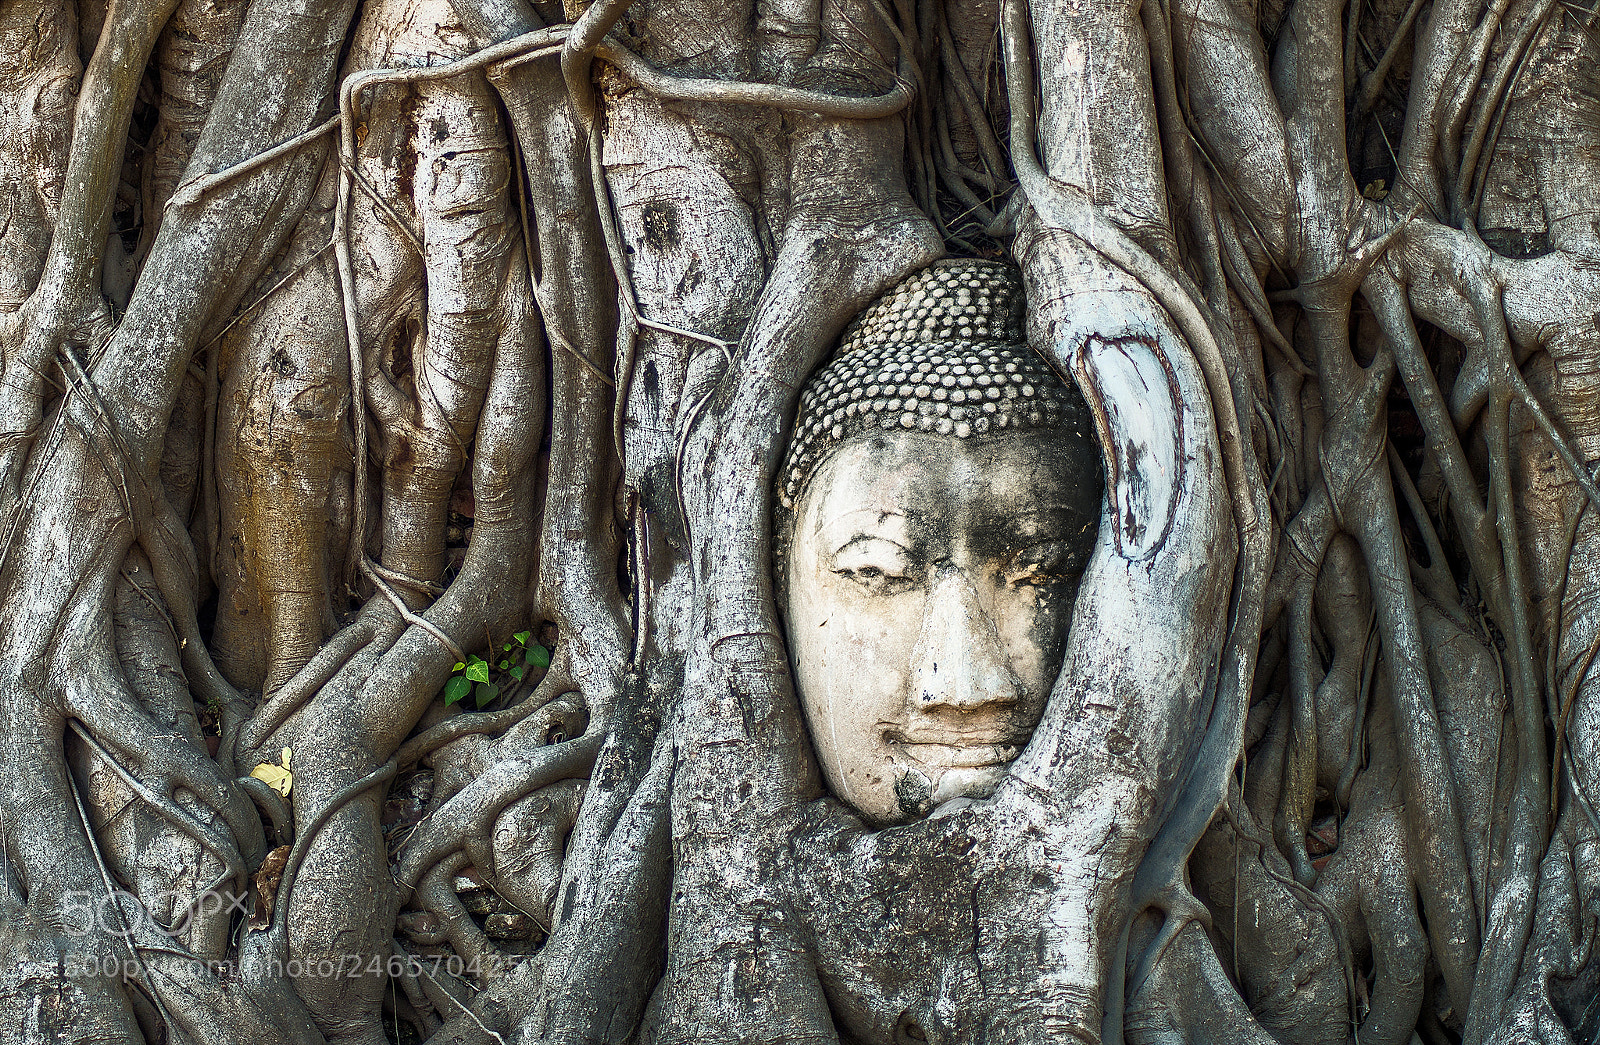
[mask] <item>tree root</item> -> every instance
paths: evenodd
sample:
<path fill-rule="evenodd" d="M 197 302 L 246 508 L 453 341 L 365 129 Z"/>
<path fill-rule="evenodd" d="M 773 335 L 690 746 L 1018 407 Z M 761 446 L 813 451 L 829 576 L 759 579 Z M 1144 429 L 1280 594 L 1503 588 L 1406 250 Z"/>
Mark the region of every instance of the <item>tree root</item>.
<path fill-rule="evenodd" d="M 442 859 L 468 845 L 467 839 L 492 839 L 495 822 L 509 805 L 554 782 L 587 776 L 604 738 L 599 734 L 588 734 L 561 744 L 532 749 L 518 757 L 501 758 L 468 786 L 440 807 L 410 840 L 400 859 L 399 881 L 404 889 L 417 889 L 424 875 Z"/>

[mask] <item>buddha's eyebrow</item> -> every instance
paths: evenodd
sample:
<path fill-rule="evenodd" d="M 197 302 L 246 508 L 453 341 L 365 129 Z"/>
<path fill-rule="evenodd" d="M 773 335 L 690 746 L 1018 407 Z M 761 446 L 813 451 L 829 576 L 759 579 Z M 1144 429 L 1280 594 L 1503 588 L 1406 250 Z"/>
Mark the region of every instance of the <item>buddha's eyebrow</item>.
<path fill-rule="evenodd" d="M 854 537 L 877 536 L 863 530 L 864 522 L 856 521 L 855 517 L 865 514 L 873 516 L 870 525 L 882 526 L 889 519 L 905 519 L 904 514 L 898 511 L 864 507 L 847 509 L 829 518 L 819 520 L 816 525 L 816 533 L 831 541 L 834 535 L 848 527 L 854 531 Z"/>
<path fill-rule="evenodd" d="M 1075 513 L 1069 505 L 1045 502 L 1015 514 L 1011 520 L 1019 530 L 1058 526 L 1070 520 Z"/>
<path fill-rule="evenodd" d="M 907 516 L 892 506 L 875 505 L 854 507 L 839 512 L 826 520 L 819 520 L 815 533 L 822 546 L 829 549 L 829 555 L 838 555 L 855 543 L 871 539 L 881 540 L 902 549 L 907 555 L 912 553 L 903 541 L 906 537 Z"/>
<path fill-rule="evenodd" d="M 1079 514 L 1067 505 L 1047 504 L 1027 509 L 1002 519 L 985 519 L 973 527 L 973 534 L 982 534 L 985 540 L 1015 547 L 1020 542 L 1031 542 L 1041 539 L 1067 539 L 1078 533 L 1080 528 L 1074 525 Z"/>
<path fill-rule="evenodd" d="M 890 509 L 867 507 L 856 507 L 842 511 L 820 524 L 825 526 L 843 519 L 862 514 L 871 514 L 875 516 L 875 521 L 880 524 L 888 518 L 904 518 L 904 513 Z"/>
<path fill-rule="evenodd" d="M 858 532 L 834 549 L 834 555 L 838 554 L 857 544 L 874 541 L 890 544 L 904 552 L 908 555 L 912 555 L 912 549 L 891 538 L 877 534 Z"/>

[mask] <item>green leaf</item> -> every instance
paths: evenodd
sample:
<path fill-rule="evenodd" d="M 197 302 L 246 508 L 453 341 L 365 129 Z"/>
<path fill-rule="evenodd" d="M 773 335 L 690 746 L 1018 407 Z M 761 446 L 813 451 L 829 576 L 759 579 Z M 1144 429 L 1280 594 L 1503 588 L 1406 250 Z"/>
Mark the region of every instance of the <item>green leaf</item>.
<path fill-rule="evenodd" d="M 474 655 L 469 661 L 464 672 L 465 678 L 482 683 L 487 683 L 489 679 L 489 664 Z"/>
<path fill-rule="evenodd" d="M 498 670 L 503 671 L 507 670 L 510 665 L 508 660 L 500 660 L 497 665 Z"/>
<path fill-rule="evenodd" d="M 472 690 L 472 682 L 464 676 L 457 676 L 450 679 L 444 688 L 445 700 L 446 705 L 455 703 L 467 695 Z"/>
<path fill-rule="evenodd" d="M 527 658 L 528 663 L 539 668 L 548 668 L 551 658 L 550 651 L 542 645 L 536 644 L 528 649 Z"/>
<path fill-rule="evenodd" d="M 461 671 L 465 666 L 465 664 L 461 662 L 458 662 L 453 665 L 452 671 Z"/>
<path fill-rule="evenodd" d="M 526 646 L 531 636 L 531 631 L 526 630 L 521 632 L 516 633 L 513 637 L 518 645 Z"/>
<path fill-rule="evenodd" d="M 513 643 L 507 642 L 509 643 L 504 644 L 503 649 L 504 652 L 509 652 L 513 647 Z"/>
<path fill-rule="evenodd" d="M 509 672 L 513 679 L 520 681 L 523 677 L 525 669 L 522 665 L 518 665 L 511 668 Z"/>
<path fill-rule="evenodd" d="M 476 686 L 475 700 L 478 708 L 482 708 L 494 700 L 499 694 L 499 688 L 493 683 L 481 683 Z"/>

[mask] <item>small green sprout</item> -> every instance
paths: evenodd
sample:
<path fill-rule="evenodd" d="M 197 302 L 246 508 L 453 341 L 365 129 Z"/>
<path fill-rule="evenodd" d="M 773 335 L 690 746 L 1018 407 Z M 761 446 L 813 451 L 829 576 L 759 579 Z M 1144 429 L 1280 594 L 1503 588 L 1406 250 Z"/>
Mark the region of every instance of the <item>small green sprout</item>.
<path fill-rule="evenodd" d="M 515 682 L 521 682 L 529 668 L 547 669 L 550 663 L 550 651 L 542 645 L 531 642 L 532 631 L 524 630 L 516 634 L 498 650 L 501 655 L 492 663 L 476 655 L 469 655 L 466 661 L 454 664 L 451 677 L 444 687 L 444 698 L 447 705 L 458 702 L 471 693 L 478 708 L 484 708 L 501 694 L 501 684 L 491 679 L 492 674 L 508 677 Z"/>

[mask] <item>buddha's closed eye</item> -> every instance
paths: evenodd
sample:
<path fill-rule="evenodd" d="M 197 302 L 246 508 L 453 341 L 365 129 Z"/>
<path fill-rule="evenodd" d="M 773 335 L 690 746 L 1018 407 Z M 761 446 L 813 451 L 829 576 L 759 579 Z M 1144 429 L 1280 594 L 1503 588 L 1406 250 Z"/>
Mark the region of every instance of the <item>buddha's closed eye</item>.
<path fill-rule="evenodd" d="M 870 535 L 857 535 L 834 555 L 833 570 L 835 574 L 854 581 L 874 593 L 890 594 L 908 590 L 915 585 L 917 579 L 912 558 L 908 550 L 896 542 Z"/>
<path fill-rule="evenodd" d="M 1066 580 L 1080 571 L 1080 550 L 1068 542 L 1061 540 L 1048 540 L 1024 547 L 1013 554 L 1002 571 L 1005 581 L 1012 586 L 1042 586 Z"/>

